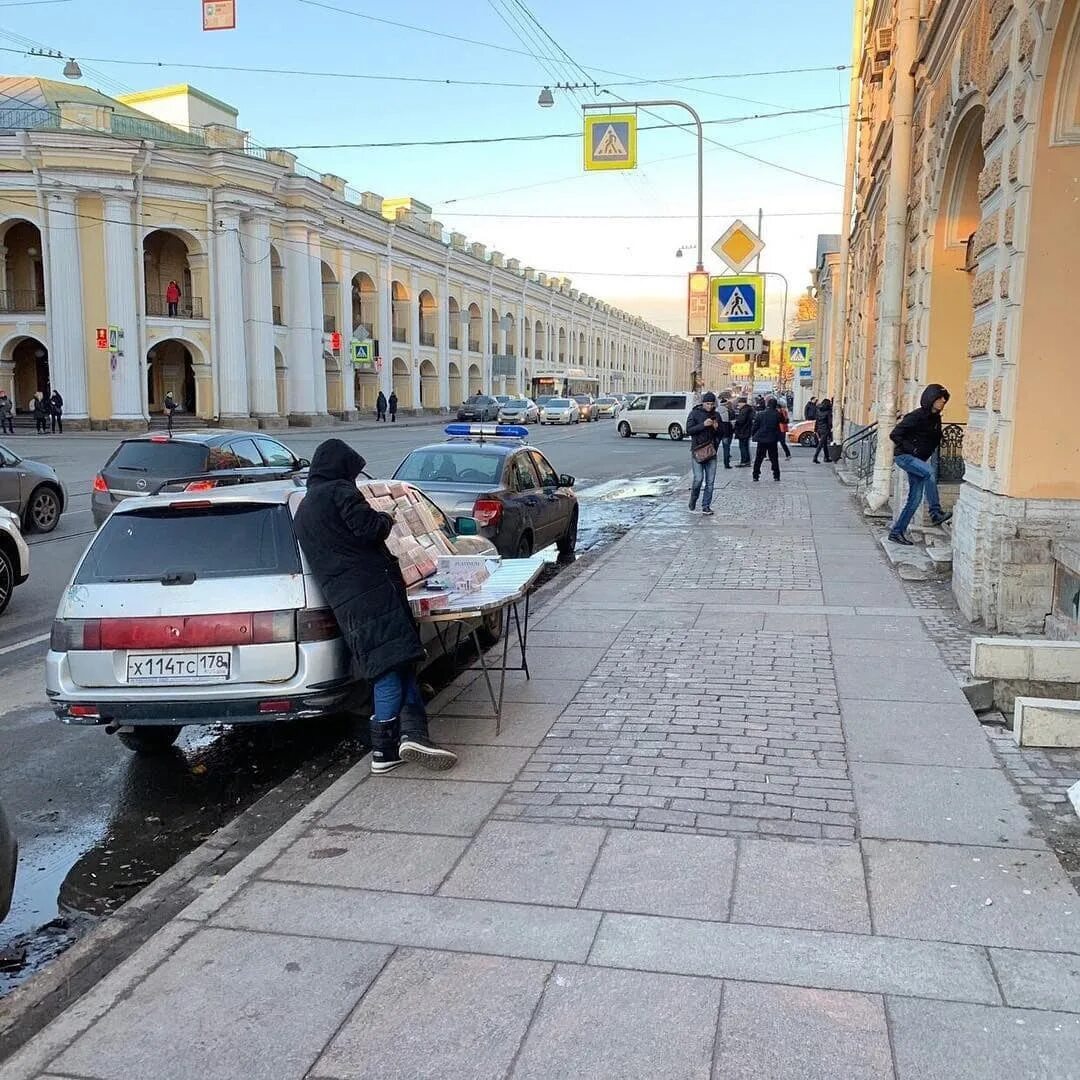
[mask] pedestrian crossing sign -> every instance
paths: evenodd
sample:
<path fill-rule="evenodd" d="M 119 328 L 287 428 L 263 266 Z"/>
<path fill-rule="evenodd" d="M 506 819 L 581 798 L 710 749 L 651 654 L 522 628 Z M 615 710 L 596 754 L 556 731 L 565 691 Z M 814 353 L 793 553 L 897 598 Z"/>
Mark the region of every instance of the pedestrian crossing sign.
<path fill-rule="evenodd" d="M 351 356 L 353 365 L 357 368 L 371 370 L 374 368 L 374 360 L 372 354 L 372 341 L 359 341 L 353 340 L 351 343 Z"/>
<path fill-rule="evenodd" d="M 758 274 L 718 276 L 711 279 L 710 333 L 760 333 L 764 327 L 764 275 Z"/>
<path fill-rule="evenodd" d="M 637 117 L 633 114 L 614 115 L 610 114 L 585 115 L 584 122 L 584 167 L 588 171 L 633 169 L 637 167 Z"/>
<path fill-rule="evenodd" d="M 791 367 L 795 369 L 807 369 L 811 368 L 811 347 L 810 343 L 804 342 L 789 345 L 788 358 L 788 362 Z"/>

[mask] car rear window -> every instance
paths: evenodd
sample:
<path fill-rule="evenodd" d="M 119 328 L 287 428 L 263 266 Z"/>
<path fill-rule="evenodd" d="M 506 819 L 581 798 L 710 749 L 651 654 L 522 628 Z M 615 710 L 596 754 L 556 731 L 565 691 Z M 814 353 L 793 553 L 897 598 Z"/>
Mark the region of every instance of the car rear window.
<path fill-rule="evenodd" d="M 562 399 L 554 398 L 548 400 L 547 405 L 548 407 L 559 408 L 564 408 L 570 406 L 570 401 L 567 399 Z"/>
<path fill-rule="evenodd" d="M 194 475 L 205 471 L 209 452 L 207 447 L 199 443 L 171 441 L 134 440 L 122 443 L 106 467 L 108 471 L 132 472 L 167 477 Z"/>
<path fill-rule="evenodd" d="M 471 452 L 437 448 L 417 450 L 408 456 L 394 475 L 394 479 L 422 484 L 426 481 L 486 485 L 499 485 L 505 457 L 501 454 Z"/>
<path fill-rule="evenodd" d="M 656 394 L 651 397 L 649 408 L 653 410 L 683 410 L 687 408 L 687 403 L 685 395 L 662 395 Z"/>
<path fill-rule="evenodd" d="M 193 573 L 197 579 L 302 573 L 300 559 L 288 509 L 284 505 L 242 504 L 231 503 L 195 509 L 178 510 L 167 506 L 142 509 L 131 513 L 114 513 L 97 533 L 75 579 L 75 585 L 136 580 L 158 581 L 165 575 Z"/>

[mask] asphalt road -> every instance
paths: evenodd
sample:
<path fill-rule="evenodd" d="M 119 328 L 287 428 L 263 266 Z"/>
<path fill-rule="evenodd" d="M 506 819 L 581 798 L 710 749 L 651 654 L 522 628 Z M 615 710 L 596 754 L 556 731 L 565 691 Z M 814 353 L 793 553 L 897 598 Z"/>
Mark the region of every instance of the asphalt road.
<path fill-rule="evenodd" d="M 53 464 L 69 489 L 70 503 L 56 532 L 31 539 L 31 575 L 0 620 L 0 794 L 20 836 L 21 856 L 15 907 L 0 929 L 0 994 L 75 940 L 90 921 L 113 909 L 271 788 L 300 769 L 311 772 L 314 795 L 325 768 L 363 750 L 348 732 L 332 725 L 320 732 L 284 727 L 262 730 L 215 728 L 186 730 L 177 754 L 153 761 L 138 759 L 99 728 L 67 728 L 56 721 L 43 700 L 43 661 L 56 604 L 93 532 L 88 498 L 93 478 L 115 444 L 116 436 L 67 434 L 61 437 L 18 436 L 6 441 L 17 453 Z M 610 421 L 565 428 L 532 428 L 529 440 L 547 453 L 558 471 L 575 475 L 581 503 L 579 549 L 583 554 L 622 533 L 648 510 L 653 496 L 689 471 L 688 442 L 618 438 Z M 442 438 L 438 425 L 419 424 L 337 432 L 366 457 L 371 475 L 389 476 L 411 448 Z M 309 457 L 327 434 L 292 430 L 280 436 L 299 456 Z"/>

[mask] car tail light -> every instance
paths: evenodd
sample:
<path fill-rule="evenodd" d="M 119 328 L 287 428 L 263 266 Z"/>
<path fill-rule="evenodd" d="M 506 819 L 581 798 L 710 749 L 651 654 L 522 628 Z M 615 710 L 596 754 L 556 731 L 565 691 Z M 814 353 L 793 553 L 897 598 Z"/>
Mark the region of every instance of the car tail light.
<path fill-rule="evenodd" d="M 169 510 L 185 510 L 190 511 L 212 509 L 213 503 L 208 500 L 192 500 L 188 501 L 173 502 L 169 504 Z"/>
<path fill-rule="evenodd" d="M 76 705 L 67 706 L 66 712 L 70 717 L 84 719 L 100 719 L 100 712 L 98 707 L 94 705 Z"/>
<path fill-rule="evenodd" d="M 290 610 L 259 612 L 253 614 L 253 639 L 255 644 L 271 644 L 293 642 L 296 638 L 296 621 L 294 612 Z"/>
<path fill-rule="evenodd" d="M 300 610 L 297 614 L 297 637 L 300 642 L 305 643 L 332 640 L 341 636 L 341 631 L 332 610 L 328 608 Z"/>
<path fill-rule="evenodd" d="M 93 491 L 99 493 L 108 493 L 108 486 L 103 476 L 100 473 L 95 476 L 92 487 Z"/>
<path fill-rule="evenodd" d="M 101 647 L 101 620 L 56 620 L 53 624 L 50 639 L 50 647 L 52 651 L 59 652 L 82 651 L 98 651 Z"/>
<path fill-rule="evenodd" d="M 473 510 L 473 516 L 480 527 L 496 527 L 500 524 L 503 512 L 503 506 L 499 500 L 481 498 L 476 500 Z"/>
<path fill-rule="evenodd" d="M 260 702 L 258 706 L 258 712 L 265 715 L 270 714 L 284 714 L 293 711 L 293 702 L 287 699 L 280 699 L 278 700 L 269 700 Z"/>
<path fill-rule="evenodd" d="M 214 480 L 201 480 L 194 481 L 186 485 L 184 489 L 185 492 L 198 492 L 207 491 L 215 488 L 218 483 Z"/>

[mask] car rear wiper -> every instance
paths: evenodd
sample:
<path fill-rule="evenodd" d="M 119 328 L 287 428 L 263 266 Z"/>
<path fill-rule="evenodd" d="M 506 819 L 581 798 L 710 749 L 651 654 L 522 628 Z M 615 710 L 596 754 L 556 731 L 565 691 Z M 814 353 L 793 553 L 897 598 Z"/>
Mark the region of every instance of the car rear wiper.
<path fill-rule="evenodd" d="M 136 472 L 149 473 L 149 467 L 126 466 L 117 466 L 118 470 L 123 471 L 134 471 Z"/>
<path fill-rule="evenodd" d="M 189 585 L 194 583 L 196 579 L 196 573 L 189 571 L 159 574 L 135 575 L 108 579 L 108 583 L 143 583 L 158 582 L 164 585 Z"/>

